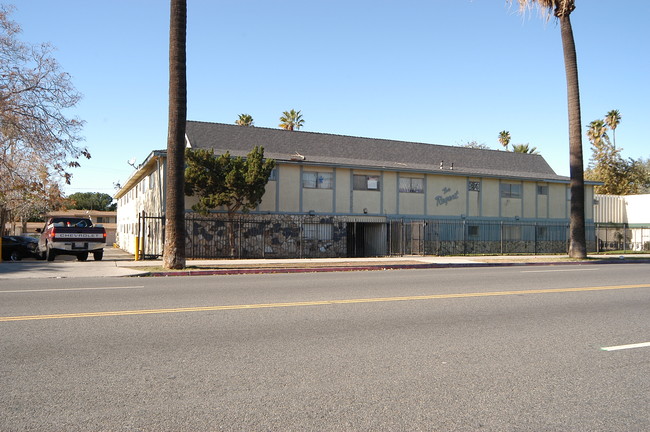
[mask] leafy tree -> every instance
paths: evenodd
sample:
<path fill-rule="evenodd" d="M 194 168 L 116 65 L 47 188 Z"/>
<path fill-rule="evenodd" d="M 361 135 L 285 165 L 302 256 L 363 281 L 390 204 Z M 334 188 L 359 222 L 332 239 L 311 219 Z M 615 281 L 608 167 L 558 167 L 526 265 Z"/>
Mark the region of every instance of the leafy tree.
<path fill-rule="evenodd" d="M 512 149 L 513 147 L 513 152 L 518 153 L 536 154 L 537 156 L 539 153 L 536 147 L 532 147 L 527 143 L 525 144 L 513 144 Z"/>
<path fill-rule="evenodd" d="M 484 143 L 480 143 L 475 140 L 471 141 L 469 141 L 463 144 L 458 145 L 461 147 L 476 149 L 490 150 L 491 148 Z"/>
<path fill-rule="evenodd" d="M 505 150 L 507 150 L 511 139 L 511 135 L 510 135 L 509 131 L 504 130 L 499 133 L 498 140 Z"/>
<path fill-rule="evenodd" d="M 642 160 L 624 159 L 621 154 L 623 148 L 618 148 L 611 142 L 607 133 L 610 122 L 606 120 L 614 111 L 610 111 L 607 115 L 605 120 L 598 119 L 591 122 L 588 127 L 587 136 L 591 143 L 592 155 L 590 164 L 585 173 L 585 178 L 604 183 L 595 187 L 595 192 L 601 194 L 623 195 L 643 193 L 650 187 L 650 172 Z M 620 122 L 620 113 L 617 121 L 610 124 L 617 126 Z"/>
<path fill-rule="evenodd" d="M 644 158 L 639 158 L 636 162 L 645 173 L 649 176 L 650 176 L 650 158 L 642 159 Z M 646 186 L 642 188 L 639 192 L 645 194 L 650 193 L 650 184 L 647 184 Z"/>
<path fill-rule="evenodd" d="M 301 114 L 301 111 L 296 111 L 293 109 L 289 111 L 284 111 L 282 116 L 280 118 L 281 123 L 278 126 L 286 130 L 291 130 L 291 131 L 300 129 L 303 125 L 304 121 Z"/>
<path fill-rule="evenodd" d="M 169 79 L 169 106 L 167 152 L 166 207 L 165 242 L 163 254 L 163 267 L 170 269 L 179 269 L 184 268 L 186 263 L 185 244 L 185 214 L 184 191 L 184 165 L 185 129 L 187 110 L 186 51 L 187 0 L 170 0 Z"/>
<path fill-rule="evenodd" d="M 188 196 L 196 195 L 199 199 L 198 203 L 192 207 L 193 210 L 206 215 L 210 210 L 225 206 L 229 218 L 232 222 L 235 213 L 240 211 L 245 213 L 257 207 L 260 203 L 265 192 L 265 188 L 272 170 L 275 166 L 275 161 L 271 159 L 264 159 L 264 147 L 256 147 L 245 157 L 231 157 L 229 151 L 220 156 L 215 156 L 213 149 L 186 149 L 185 191 Z M 229 225 L 230 248 L 231 256 L 235 256 L 235 241 L 234 230 L 231 221 Z"/>
<path fill-rule="evenodd" d="M 573 258 L 586 258 L 585 211 L 585 202 L 582 139 L 579 87 L 576 51 L 570 15 L 575 9 L 575 0 L 517 0 L 522 12 L 536 6 L 542 15 L 548 19 L 552 14 L 559 21 L 563 50 L 567 89 L 569 128 L 569 147 L 570 189 L 571 193 L 570 210 L 570 233 L 569 256 Z M 505 0 L 510 4 L 515 0 Z"/>
<path fill-rule="evenodd" d="M 238 118 L 235 122 L 236 125 L 247 127 L 254 126 L 254 121 L 252 116 L 248 114 L 239 114 Z"/>
<path fill-rule="evenodd" d="M 67 197 L 69 203 L 68 207 L 72 209 L 94 210 L 105 211 L 115 211 L 117 207 L 117 203 L 113 203 L 113 197 L 105 193 L 93 192 L 78 192 Z"/>
<path fill-rule="evenodd" d="M 80 157 L 91 158 L 88 149 L 77 146 L 83 139 L 80 134 L 84 122 L 79 119 L 67 116 L 65 111 L 75 106 L 81 97 L 70 81 L 70 76 L 62 71 L 52 55 L 53 48 L 49 44 L 32 45 L 21 42 L 18 38 L 21 27 L 10 19 L 13 8 L 0 5 L 0 226 L 4 227 L 6 221 L 22 219 L 27 215 L 39 211 L 52 210 L 61 201 L 60 182 L 70 183 L 72 176 L 70 168 L 78 167 Z"/>

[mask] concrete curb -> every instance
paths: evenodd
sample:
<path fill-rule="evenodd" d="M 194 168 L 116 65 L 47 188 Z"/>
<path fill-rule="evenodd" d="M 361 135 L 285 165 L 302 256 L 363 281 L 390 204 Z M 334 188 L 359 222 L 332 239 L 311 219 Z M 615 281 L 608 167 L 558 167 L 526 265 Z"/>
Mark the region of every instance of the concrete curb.
<path fill-rule="evenodd" d="M 553 266 L 576 265 L 619 264 L 635 264 L 639 263 L 650 264 L 650 259 L 628 260 L 612 259 L 594 261 L 574 262 L 563 261 L 559 262 L 516 262 L 468 263 L 439 263 L 376 265 L 351 266 L 276 268 L 253 268 L 239 269 L 235 268 L 229 269 L 164 271 L 160 272 L 144 272 L 140 274 L 129 275 L 128 277 L 154 277 L 187 276 L 234 275 L 257 274 L 313 273 L 336 272 L 369 271 L 404 270 L 415 269 L 471 268 L 507 267 L 524 266 Z"/>

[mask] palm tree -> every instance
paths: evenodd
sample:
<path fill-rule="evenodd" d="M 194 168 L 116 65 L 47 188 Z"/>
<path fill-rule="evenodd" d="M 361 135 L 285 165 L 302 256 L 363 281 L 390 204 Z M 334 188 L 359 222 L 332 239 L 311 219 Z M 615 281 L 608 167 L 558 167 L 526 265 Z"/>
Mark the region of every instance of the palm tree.
<path fill-rule="evenodd" d="M 248 114 L 240 114 L 235 122 L 236 125 L 247 127 L 254 126 L 254 121 L 252 116 Z"/>
<path fill-rule="evenodd" d="M 303 125 L 304 121 L 302 118 L 301 111 L 297 111 L 293 110 L 288 111 L 284 111 L 282 116 L 280 118 L 281 123 L 278 126 L 286 130 L 291 130 L 291 131 L 300 129 Z"/>
<path fill-rule="evenodd" d="M 170 34 L 169 57 L 169 105 L 167 155 L 166 205 L 165 242 L 163 256 L 163 267 L 170 269 L 180 269 L 185 267 L 186 260 L 185 247 L 184 163 L 185 139 L 185 127 L 187 111 L 186 52 L 186 37 L 187 5 L 186 0 L 170 0 Z"/>
<path fill-rule="evenodd" d="M 609 128 L 611 128 L 613 135 L 613 144 L 616 148 L 615 135 L 615 131 L 617 127 L 620 123 L 622 118 L 620 112 L 617 110 L 612 110 L 607 113 L 605 118 L 605 122 Z"/>
<path fill-rule="evenodd" d="M 607 132 L 607 126 L 604 120 L 594 120 L 589 124 L 587 132 L 587 136 L 590 142 L 596 147 L 600 146 L 603 139 L 608 139 Z"/>
<path fill-rule="evenodd" d="M 583 155 L 582 144 L 581 117 L 578 74 L 575 44 L 570 17 L 575 8 L 575 0 L 517 0 L 521 11 L 537 6 L 541 13 L 548 18 L 553 14 L 560 23 L 561 38 L 562 42 L 567 86 L 568 112 L 569 121 L 570 185 L 571 196 L 570 205 L 570 229 L 569 256 L 573 258 L 586 258 L 585 213 Z M 509 4 L 514 0 L 506 0 Z"/>
<path fill-rule="evenodd" d="M 536 147 L 531 147 L 528 143 L 526 144 L 513 144 L 513 152 L 518 153 L 522 153 L 533 154 L 538 155 L 539 153 Z"/>
<path fill-rule="evenodd" d="M 507 152 L 507 149 L 510 142 L 511 138 L 510 132 L 504 130 L 499 133 L 498 140 Z"/>

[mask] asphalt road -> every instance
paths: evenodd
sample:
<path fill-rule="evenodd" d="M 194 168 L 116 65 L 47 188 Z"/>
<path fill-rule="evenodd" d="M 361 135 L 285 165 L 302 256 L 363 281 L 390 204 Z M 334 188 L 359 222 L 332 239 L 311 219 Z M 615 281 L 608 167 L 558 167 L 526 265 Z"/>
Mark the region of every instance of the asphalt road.
<path fill-rule="evenodd" d="M 411 270 L 402 271 L 200 277 L 0 280 L 0 431 L 42 430 L 179 431 L 215 430 L 276 431 L 645 431 L 650 430 L 650 346 L 607 351 L 602 348 L 650 342 L 650 264 Z"/>

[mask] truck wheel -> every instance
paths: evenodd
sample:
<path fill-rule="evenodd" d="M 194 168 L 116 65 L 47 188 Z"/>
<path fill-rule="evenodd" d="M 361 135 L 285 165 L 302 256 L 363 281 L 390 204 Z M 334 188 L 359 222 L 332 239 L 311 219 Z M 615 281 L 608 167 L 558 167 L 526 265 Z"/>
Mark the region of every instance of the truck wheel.
<path fill-rule="evenodd" d="M 81 252 L 83 253 L 79 253 L 77 256 L 78 261 L 86 261 L 88 258 L 88 252 Z"/>
<path fill-rule="evenodd" d="M 45 254 L 47 261 L 54 261 L 56 254 L 49 244 L 46 246 L 46 250 Z"/>
<path fill-rule="evenodd" d="M 93 252 L 93 256 L 95 261 L 101 261 L 103 257 L 103 249 L 101 250 L 95 251 Z"/>

